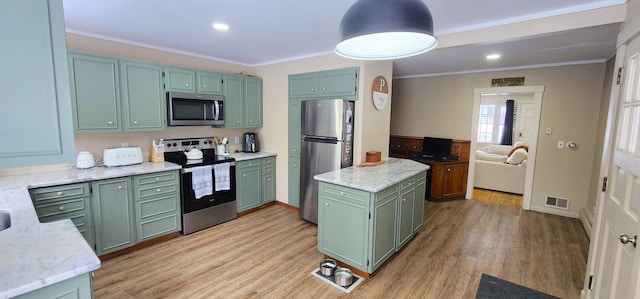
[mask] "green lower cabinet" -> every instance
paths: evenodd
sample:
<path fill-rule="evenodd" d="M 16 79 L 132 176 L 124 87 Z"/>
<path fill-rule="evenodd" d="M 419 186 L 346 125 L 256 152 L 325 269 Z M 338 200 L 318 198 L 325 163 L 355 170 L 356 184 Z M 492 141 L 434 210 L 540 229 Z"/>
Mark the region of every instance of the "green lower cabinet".
<path fill-rule="evenodd" d="M 136 243 L 134 228 L 134 211 L 130 177 L 119 178 L 106 180 L 96 181 L 92 182 L 93 198 L 93 213 L 95 225 L 95 230 L 97 254 L 101 255 L 131 246 Z"/>
<path fill-rule="evenodd" d="M 86 273 L 81 275 L 65 280 L 56 283 L 15 297 L 15 299 L 57 299 L 61 298 L 68 299 L 82 299 L 93 298 L 91 273 Z"/>
<path fill-rule="evenodd" d="M 288 203 L 290 206 L 299 207 L 300 197 L 300 157 L 295 157 L 289 156 L 288 169 Z"/>
<path fill-rule="evenodd" d="M 179 171 L 165 172 L 134 176 L 133 179 L 134 185 L 136 238 L 137 242 L 149 240 L 169 233 L 176 232 L 181 230 L 180 194 Z"/>
<path fill-rule="evenodd" d="M 260 206 L 262 203 L 262 182 L 261 169 L 262 167 L 260 159 L 251 159 L 253 160 L 248 160 L 236 162 L 236 168 L 237 200 L 237 211 L 240 212 Z"/>
<path fill-rule="evenodd" d="M 360 270 L 371 273 L 377 270 L 386 261 L 410 241 L 415 234 L 422 226 L 423 211 L 417 212 L 416 208 L 424 209 L 424 202 L 415 203 L 424 198 L 424 183 L 426 174 L 424 172 L 375 193 L 319 181 L 318 218 L 318 251 Z M 421 181 L 423 185 L 415 185 Z"/>
<path fill-rule="evenodd" d="M 275 201 L 276 199 L 276 172 L 275 157 L 268 157 L 262 159 L 262 167 L 263 165 L 262 174 L 263 178 L 262 187 L 262 199 L 263 203 Z"/>
<path fill-rule="evenodd" d="M 418 175 L 414 177 L 416 182 L 415 185 L 415 196 L 413 214 L 414 212 L 413 219 L 413 229 L 414 233 L 418 231 L 423 227 L 424 219 L 424 206 L 425 202 L 426 180 L 426 175 Z"/>

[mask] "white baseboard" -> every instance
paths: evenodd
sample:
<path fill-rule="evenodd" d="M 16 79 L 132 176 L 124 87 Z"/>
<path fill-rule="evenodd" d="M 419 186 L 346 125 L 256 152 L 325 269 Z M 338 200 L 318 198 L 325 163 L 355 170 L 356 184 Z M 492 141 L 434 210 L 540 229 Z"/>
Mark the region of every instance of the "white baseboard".
<path fill-rule="evenodd" d="M 576 213 L 566 211 L 557 209 L 546 208 L 542 207 L 534 206 L 530 206 L 530 210 L 534 211 L 539 212 L 550 214 L 567 217 L 574 218 L 579 218 L 579 215 Z"/>
<path fill-rule="evenodd" d="M 592 216 L 586 208 L 580 212 L 580 220 L 589 238 L 591 239 L 592 232 L 593 228 L 593 214 Z"/>

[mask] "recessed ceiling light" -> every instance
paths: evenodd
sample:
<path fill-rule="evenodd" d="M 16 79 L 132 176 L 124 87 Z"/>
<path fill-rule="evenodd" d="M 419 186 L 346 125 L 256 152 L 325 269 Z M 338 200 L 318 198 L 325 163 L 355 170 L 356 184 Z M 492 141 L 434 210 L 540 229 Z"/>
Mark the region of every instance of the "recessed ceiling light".
<path fill-rule="evenodd" d="M 212 25 L 215 30 L 222 31 L 228 31 L 230 26 L 224 23 L 213 23 L 213 25 Z"/>
<path fill-rule="evenodd" d="M 491 55 L 487 55 L 486 58 L 486 59 L 491 60 L 495 60 L 500 58 L 502 56 L 499 54 L 489 54 Z"/>

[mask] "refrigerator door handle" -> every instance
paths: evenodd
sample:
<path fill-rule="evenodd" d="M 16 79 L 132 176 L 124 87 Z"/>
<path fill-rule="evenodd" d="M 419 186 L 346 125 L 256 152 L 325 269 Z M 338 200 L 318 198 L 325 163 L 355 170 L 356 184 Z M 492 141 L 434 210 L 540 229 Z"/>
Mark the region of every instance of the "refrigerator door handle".
<path fill-rule="evenodd" d="M 303 141 L 310 142 L 327 143 L 331 143 L 335 144 L 339 142 L 338 138 L 334 137 L 330 137 L 312 136 L 303 136 L 302 139 Z"/>

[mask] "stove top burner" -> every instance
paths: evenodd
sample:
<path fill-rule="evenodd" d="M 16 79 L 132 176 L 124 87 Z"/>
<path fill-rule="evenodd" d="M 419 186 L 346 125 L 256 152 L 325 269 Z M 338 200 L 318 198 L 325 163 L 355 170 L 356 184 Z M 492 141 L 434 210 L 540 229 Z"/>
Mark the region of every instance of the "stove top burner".
<path fill-rule="evenodd" d="M 166 147 L 164 155 L 165 161 L 174 163 L 180 165 L 184 168 L 216 164 L 236 161 L 232 157 L 220 155 L 216 155 L 215 150 L 215 145 L 213 142 L 213 138 L 192 138 L 188 139 L 170 139 L 164 140 Z M 184 152 L 193 148 L 199 148 L 203 154 L 203 159 L 188 160 Z"/>

